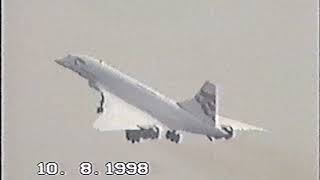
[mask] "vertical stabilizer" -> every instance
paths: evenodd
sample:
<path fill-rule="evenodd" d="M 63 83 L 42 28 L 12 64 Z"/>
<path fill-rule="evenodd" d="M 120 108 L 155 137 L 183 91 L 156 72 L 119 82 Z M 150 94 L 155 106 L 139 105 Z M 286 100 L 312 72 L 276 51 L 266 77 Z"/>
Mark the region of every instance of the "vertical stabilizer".
<path fill-rule="evenodd" d="M 203 85 L 199 91 L 192 99 L 188 100 L 178 103 L 179 106 L 183 109 L 193 114 L 198 117 L 202 118 L 211 119 L 214 125 L 216 125 L 217 115 L 217 90 L 216 86 L 208 81 L 206 81 Z"/>

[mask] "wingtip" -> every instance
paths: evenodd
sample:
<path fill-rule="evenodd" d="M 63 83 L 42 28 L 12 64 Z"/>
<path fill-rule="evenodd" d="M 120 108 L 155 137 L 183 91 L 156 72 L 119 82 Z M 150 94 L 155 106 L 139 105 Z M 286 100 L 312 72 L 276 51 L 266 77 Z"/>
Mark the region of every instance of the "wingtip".
<path fill-rule="evenodd" d="M 272 132 L 268 129 L 264 129 L 262 127 L 260 131 L 266 133 L 270 133 Z"/>
<path fill-rule="evenodd" d="M 267 129 L 256 127 L 249 129 L 246 130 L 259 131 L 257 132 L 271 133 L 271 131 Z"/>
<path fill-rule="evenodd" d="M 244 123 L 240 121 L 238 121 L 221 116 L 219 116 L 220 125 L 221 124 L 223 124 L 232 126 L 235 130 L 242 131 L 253 131 L 266 132 L 268 133 L 272 131 L 262 128 L 258 127 Z"/>

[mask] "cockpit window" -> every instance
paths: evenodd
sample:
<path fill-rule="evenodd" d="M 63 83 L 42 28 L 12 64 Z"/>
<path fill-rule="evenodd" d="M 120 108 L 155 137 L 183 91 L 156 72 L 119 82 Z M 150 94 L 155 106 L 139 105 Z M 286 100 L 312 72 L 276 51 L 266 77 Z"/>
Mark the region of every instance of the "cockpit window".
<path fill-rule="evenodd" d="M 85 61 L 79 58 L 76 58 L 74 62 L 76 64 L 74 65 L 84 64 L 82 65 L 86 64 Z"/>

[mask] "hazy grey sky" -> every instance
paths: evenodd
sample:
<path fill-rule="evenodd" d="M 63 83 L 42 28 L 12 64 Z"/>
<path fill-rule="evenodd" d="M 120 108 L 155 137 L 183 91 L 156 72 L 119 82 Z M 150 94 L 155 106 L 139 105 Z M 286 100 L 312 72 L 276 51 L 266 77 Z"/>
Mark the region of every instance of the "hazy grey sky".
<path fill-rule="evenodd" d="M 145 0 L 28 0 L 4 0 L 5 50 L 5 161 L 6 179 L 45 179 L 36 175 L 37 169 L 36 164 L 41 161 L 57 161 L 68 174 L 62 177 L 45 177 L 49 179 L 90 179 L 90 177 L 81 177 L 78 172 L 78 164 L 83 161 L 92 161 L 101 172 L 106 161 L 146 161 L 151 163 L 151 174 L 143 179 L 232 179 L 249 180 L 317 179 L 318 106 L 317 39 L 317 1 L 267 0 L 214 1 L 174 0 L 149 1 Z M 99 132 L 91 126 L 97 117 L 95 110 L 100 96 L 86 85 L 88 83 L 75 74 L 56 65 L 53 60 L 69 53 L 87 54 L 101 59 L 176 100 L 181 101 L 194 95 L 206 79 L 221 86 L 219 111 L 222 115 L 270 130 L 270 133 L 241 133 L 232 141 L 211 143 L 203 136 L 184 135 L 184 143 L 179 145 L 163 140 L 133 145 L 125 141 L 124 132 Z M 118 178 L 125 179 L 129 177 L 106 177 L 102 175 L 94 179 Z M 142 177 L 130 177 L 136 179 Z"/>

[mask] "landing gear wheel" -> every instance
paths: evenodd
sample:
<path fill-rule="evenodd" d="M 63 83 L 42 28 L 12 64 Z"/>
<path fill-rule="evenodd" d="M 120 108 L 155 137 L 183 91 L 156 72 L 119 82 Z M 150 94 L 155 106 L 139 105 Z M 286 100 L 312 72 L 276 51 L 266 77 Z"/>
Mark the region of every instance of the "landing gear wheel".
<path fill-rule="evenodd" d="M 98 115 L 99 114 L 103 112 L 103 108 L 102 107 L 98 107 L 97 110 Z"/>
<path fill-rule="evenodd" d="M 180 141 L 180 134 L 176 134 L 174 142 L 177 143 Z"/>
<path fill-rule="evenodd" d="M 226 126 L 221 128 L 227 133 L 227 136 L 225 137 L 227 140 L 233 137 L 234 135 L 234 129 L 230 126 Z"/>
<path fill-rule="evenodd" d="M 166 139 L 169 139 L 170 133 L 170 131 L 167 131 L 166 134 Z"/>
<path fill-rule="evenodd" d="M 158 127 L 155 126 L 152 130 L 152 132 L 150 138 L 153 139 L 158 139 L 160 135 L 160 131 Z"/>
<path fill-rule="evenodd" d="M 137 130 L 127 130 L 125 131 L 126 135 L 126 139 L 132 143 L 140 142 L 141 137 L 139 135 L 139 131 Z"/>
<path fill-rule="evenodd" d="M 166 138 L 171 141 L 177 143 L 181 142 L 180 141 L 180 137 L 181 138 L 180 134 L 176 133 L 176 131 L 175 130 L 171 131 L 168 130 L 166 134 Z"/>
<path fill-rule="evenodd" d="M 138 144 L 139 142 L 139 140 L 136 140 L 132 139 L 131 142 L 133 144 L 137 142 Z"/>

